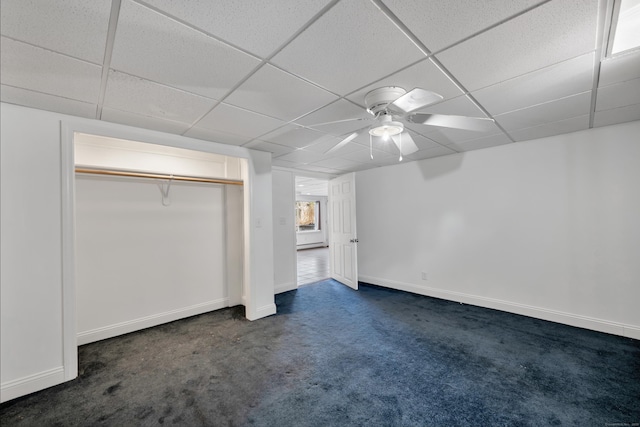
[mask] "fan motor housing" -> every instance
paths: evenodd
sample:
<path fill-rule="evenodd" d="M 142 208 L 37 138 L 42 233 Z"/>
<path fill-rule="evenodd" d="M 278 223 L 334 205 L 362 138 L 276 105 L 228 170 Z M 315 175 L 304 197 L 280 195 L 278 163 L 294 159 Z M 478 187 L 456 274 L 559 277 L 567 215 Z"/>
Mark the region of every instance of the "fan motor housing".
<path fill-rule="evenodd" d="M 385 111 L 388 105 L 406 93 L 406 90 L 400 87 L 383 87 L 373 90 L 366 94 L 365 99 L 365 104 L 369 113 L 376 115 Z"/>

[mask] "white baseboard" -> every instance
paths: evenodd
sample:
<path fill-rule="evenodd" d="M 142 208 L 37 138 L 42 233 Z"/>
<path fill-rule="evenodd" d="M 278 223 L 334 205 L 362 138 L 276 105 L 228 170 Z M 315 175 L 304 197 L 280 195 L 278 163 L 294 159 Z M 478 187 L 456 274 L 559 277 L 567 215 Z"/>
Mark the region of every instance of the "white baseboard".
<path fill-rule="evenodd" d="M 277 294 L 285 292 L 292 290 L 299 288 L 298 287 L 296 282 L 289 282 L 287 283 L 279 284 L 274 287 L 274 294 Z"/>
<path fill-rule="evenodd" d="M 635 339 L 640 339 L 640 326 L 629 325 L 591 317 L 517 303 L 469 294 L 422 286 L 369 276 L 359 275 L 359 281 L 371 284 L 418 294 L 482 307 L 489 308 L 536 318 L 606 333 L 623 336 Z"/>
<path fill-rule="evenodd" d="M 77 335 L 77 344 L 81 345 L 109 338 L 177 320 L 219 309 L 230 306 L 227 298 L 223 298 L 215 300 L 169 311 L 131 320 L 86 331 L 79 332 Z"/>
<path fill-rule="evenodd" d="M 60 366 L 49 370 L 38 373 L 14 380 L 5 382 L 0 385 L 0 402 L 3 402 L 32 393 L 56 385 L 63 383 L 65 379 L 64 367 Z"/>
<path fill-rule="evenodd" d="M 246 316 L 248 320 L 252 321 L 260 319 L 277 313 L 275 302 L 258 308 L 255 311 L 255 313 L 249 313 L 247 309 Z"/>

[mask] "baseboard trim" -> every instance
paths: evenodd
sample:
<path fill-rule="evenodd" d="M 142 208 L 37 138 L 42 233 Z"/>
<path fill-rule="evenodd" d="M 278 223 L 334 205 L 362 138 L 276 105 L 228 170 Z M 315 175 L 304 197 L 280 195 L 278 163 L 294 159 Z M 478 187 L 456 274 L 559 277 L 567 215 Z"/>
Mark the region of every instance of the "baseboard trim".
<path fill-rule="evenodd" d="M 359 274 L 359 281 L 375 285 L 442 299 L 503 311 L 568 325 L 640 340 L 640 327 L 611 321 L 538 307 L 491 298 L 434 288 L 419 286 L 413 284 Z"/>
<path fill-rule="evenodd" d="M 19 397 L 65 382 L 65 376 L 64 367 L 60 366 L 55 368 L 7 382 L 1 384 L 0 389 L 0 402 L 4 402 Z"/>
<path fill-rule="evenodd" d="M 210 301 L 190 306 L 131 320 L 86 331 L 77 333 L 77 341 L 78 345 L 82 345 L 143 329 L 192 316 L 227 307 L 229 306 L 228 297 L 216 300 Z"/>
<path fill-rule="evenodd" d="M 271 315 L 276 314 L 277 309 L 275 303 L 271 303 L 261 307 L 257 308 L 254 313 L 249 313 L 247 310 L 246 316 L 248 320 L 252 321 L 260 319 Z"/>
<path fill-rule="evenodd" d="M 289 283 L 280 284 L 275 286 L 274 289 L 274 294 L 277 294 L 297 289 L 298 287 L 296 282 L 287 282 Z"/>

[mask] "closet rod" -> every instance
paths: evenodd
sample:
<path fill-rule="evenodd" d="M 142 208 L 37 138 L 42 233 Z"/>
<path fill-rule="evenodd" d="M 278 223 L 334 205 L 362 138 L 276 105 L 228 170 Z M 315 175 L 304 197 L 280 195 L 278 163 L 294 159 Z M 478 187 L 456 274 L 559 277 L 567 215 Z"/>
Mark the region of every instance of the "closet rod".
<path fill-rule="evenodd" d="M 184 181 L 210 183 L 223 184 L 238 185 L 243 186 L 243 181 L 239 180 L 235 180 L 215 178 L 210 178 L 193 176 L 175 175 L 160 174 L 126 171 L 102 169 L 98 169 L 79 167 L 75 167 L 75 173 L 101 175 L 120 176 L 131 177 L 172 180 L 177 181 Z"/>

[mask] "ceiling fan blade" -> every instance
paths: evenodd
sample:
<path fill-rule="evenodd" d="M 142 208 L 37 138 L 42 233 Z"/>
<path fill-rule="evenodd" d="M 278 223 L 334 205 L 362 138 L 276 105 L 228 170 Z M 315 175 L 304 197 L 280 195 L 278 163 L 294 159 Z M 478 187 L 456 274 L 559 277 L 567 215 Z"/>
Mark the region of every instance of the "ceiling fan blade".
<path fill-rule="evenodd" d="M 413 139 L 409 133 L 405 131 L 400 134 L 391 136 L 393 141 L 400 151 L 402 155 L 406 155 L 411 154 L 419 150 L 418 146 L 415 143 Z"/>
<path fill-rule="evenodd" d="M 408 113 L 425 107 L 443 99 L 442 96 L 434 92 L 419 88 L 414 88 L 414 89 L 406 93 L 398 98 L 390 104 L 391 107 L 405 113 Z"/>
<path fill-rule="evenodd" d="M 354 132 L 345 138 L 330 149 L 323 154 L 329 154 L 341 148 L 354 139 L 358 136 L 359 132 Z"/>
<path fill-rule="evenodd" d="M 412 123 L 451 128 L 461 129 L 475 131 L 483 131 L 490 130 L 494 122 L 494 119 L 462 116 L 421 113 L 415 113 L 408 116 L 407 120 Z"/>

